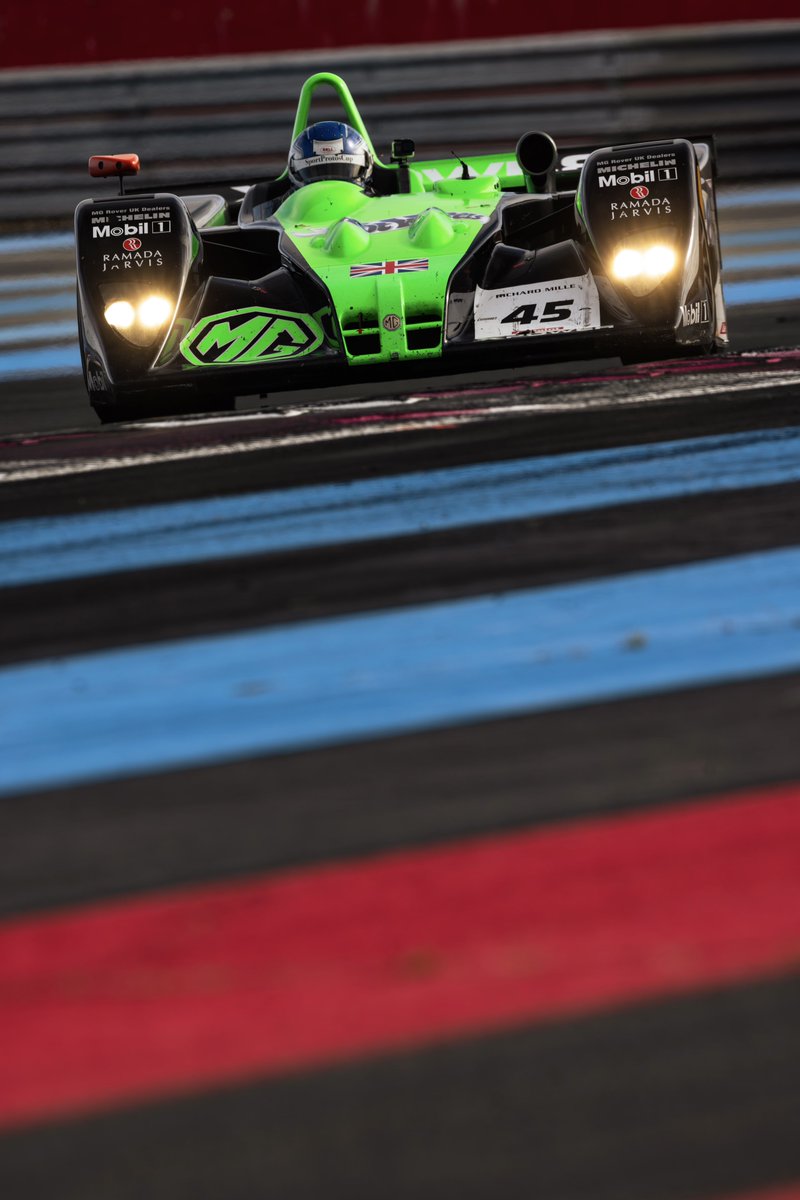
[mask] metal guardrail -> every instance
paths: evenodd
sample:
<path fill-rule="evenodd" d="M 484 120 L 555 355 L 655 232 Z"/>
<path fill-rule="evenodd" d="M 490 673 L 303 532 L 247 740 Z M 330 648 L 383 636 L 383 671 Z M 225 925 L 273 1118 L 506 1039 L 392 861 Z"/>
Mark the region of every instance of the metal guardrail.
<path fill-rule="evenodd" d="M 85 174 L 89 154 L 138 151 L 144 163 L 141 184 L 268 174 L 283 168 L 299 85 L 310 72 L 328 67 L 346 76 L 379 149 L 398 136 L 413 138 L 424 157 L 443 157 L 452 147 L 463 153 L 512 148 L 522 131 L 543 127 L 565 146 L 678 134 L 715 133 L 722 179 L 789 178 L 800 174 L 800 20 L 638 32 L 591 34 L 452 45 L 129 64 L 116 66 L 0 73 L 0 222 L 7 227 L 22 222 L 68 224 L 76 201 L 98 189 Z"/>

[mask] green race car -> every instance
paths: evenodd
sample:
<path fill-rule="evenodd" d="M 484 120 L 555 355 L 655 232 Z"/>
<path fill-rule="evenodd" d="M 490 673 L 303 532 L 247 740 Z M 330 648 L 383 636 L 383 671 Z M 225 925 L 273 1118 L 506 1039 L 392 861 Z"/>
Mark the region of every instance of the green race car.
<path fill-rule="evenodd" d="M 301 90 L 287 169 L 276 179 L 149 192 L 124 188 L 124 177 L 139 170 L 136 155 L 94 156 L 89 163 L 93 177 L 120 177 L 120 196 L 83 201 L 75 211 L 79 332 L 86 385 L 92 405 L 102 420 L 231 408 L 238 395 L 375 378 L 397 378 L 542 361 L 618 355 L 627 361 L 709 352 L 727 343 L 715 201 L 713 143 L 679 138 L 560 154 L 551 138 L 539 132 L 523 134 L 514 152 L 419 162 L 410 141 L 393 142 L 390 164 L 381 163 L 346 84 L 333 74 L 311 76 Z M 334 88 L 346 119 L 309 123 L 312 96 L 322 84 Z"/>

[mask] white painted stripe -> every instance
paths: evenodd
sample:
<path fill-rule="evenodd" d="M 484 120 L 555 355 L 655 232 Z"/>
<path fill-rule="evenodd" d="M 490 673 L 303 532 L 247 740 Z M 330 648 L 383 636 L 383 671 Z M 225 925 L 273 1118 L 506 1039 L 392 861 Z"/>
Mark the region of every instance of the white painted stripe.
<path fill-rule="evenodd" d="M 197 460 L 256 452 L 279 447 L 306 445 L 430 428 L 431 419 L 416 419 L 348 425 L 344 428 L 329 428 L 304 434 L 266 436 L 193 447 L 173 447 L 143 452 L 127 449 L 90 458 L 46 461 L 32 460 L 0 465 L 0 484 L 84 474 L 104 470 L 120 470 L 161 463 Z M 675 399 L 773 389 L 800 385 L 800 371 L 777 371 L 767 376 L 743 379 L 734 373 L 690 377 L 695 381 L 683 387 L 660 389 L 648 380 L 632 379 L 632 386 L 626 395 L 602 393 L 590 396 L 581 391 L 570 393 L 560 389 L 553 400 L 532 401 L 510 398 L 498 404 L 488 404 L 473 412 L 441 413 L 434 418 L 438 428 L 451 428 L 515 414 L 602 410 L 644 406 Z M 148 422 L 148 430 L 163 425 L 174 427 L 176 422 Z M 426 402 L 430 397 L 412 396 L 410 402 Z M 260 420 L 283 419 L 259 413 Z M 241 417 L 225 417 L 235 425 Z M 242 414 L 249 420 L 253 415 Z"/>

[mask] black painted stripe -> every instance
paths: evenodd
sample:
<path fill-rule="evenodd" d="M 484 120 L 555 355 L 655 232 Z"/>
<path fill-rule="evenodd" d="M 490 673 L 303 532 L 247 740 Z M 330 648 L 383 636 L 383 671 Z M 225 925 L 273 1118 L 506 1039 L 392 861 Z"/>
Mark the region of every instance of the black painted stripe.
<path fill-rule="evenodd" d="M 185 882 L 221 878 L 507 828 L 529 826 L 666 803 L 679 798 L 800 778 L 800 674 L 725 686 L 703 688 L 319 750 L 5 798 L 0 806 L 0 835 L 5 865 L 0 881 L 0 912 L 10 913 Z"/>
<path fill-rule="evenodd" d="M 185 1196 L 197 1200 L 247 1200 L 264 1195 L 290 1200 L 317 1200 L 321 1196 L 387 1200 L 542 1196 L 556 1200 L 700 1200 L 780 1183 L 800 1176 L 796 1105 L 800 1075 L 800 979 L 792 976 L 621 1010 L 569 1022 L 549 1023 L 409 1054 L 392 1056 L 32 1130 L 0 1139 L 6 1195 L 46 1200 L 170 1200 Z"/>
<path fill-rule="evenodd" d="M 32 659 L 332 616 L 582 580 L 794 545 L 800 535 L 800 486 L 787 484 L 547 517 L 271 555 L 254 556 L 14 588 L 3 593 L 3 621 L 0 627 L 0 665 Z"/>

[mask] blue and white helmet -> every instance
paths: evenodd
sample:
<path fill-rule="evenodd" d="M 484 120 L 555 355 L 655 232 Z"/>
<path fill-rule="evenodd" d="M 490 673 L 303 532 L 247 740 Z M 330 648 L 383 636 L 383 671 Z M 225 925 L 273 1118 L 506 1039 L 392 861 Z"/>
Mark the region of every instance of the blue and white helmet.
<path fill-rule="evenodd" d="M 373 158 L 362 136 L 354 129 L 345 123 L 333 121 L 322 121 L 310 126 L 296 139 L 291 148 L 288 164 L 288 176 L 296 186 L 323 180 L 345 180 L 364 187 L 372 172 Z"/>

